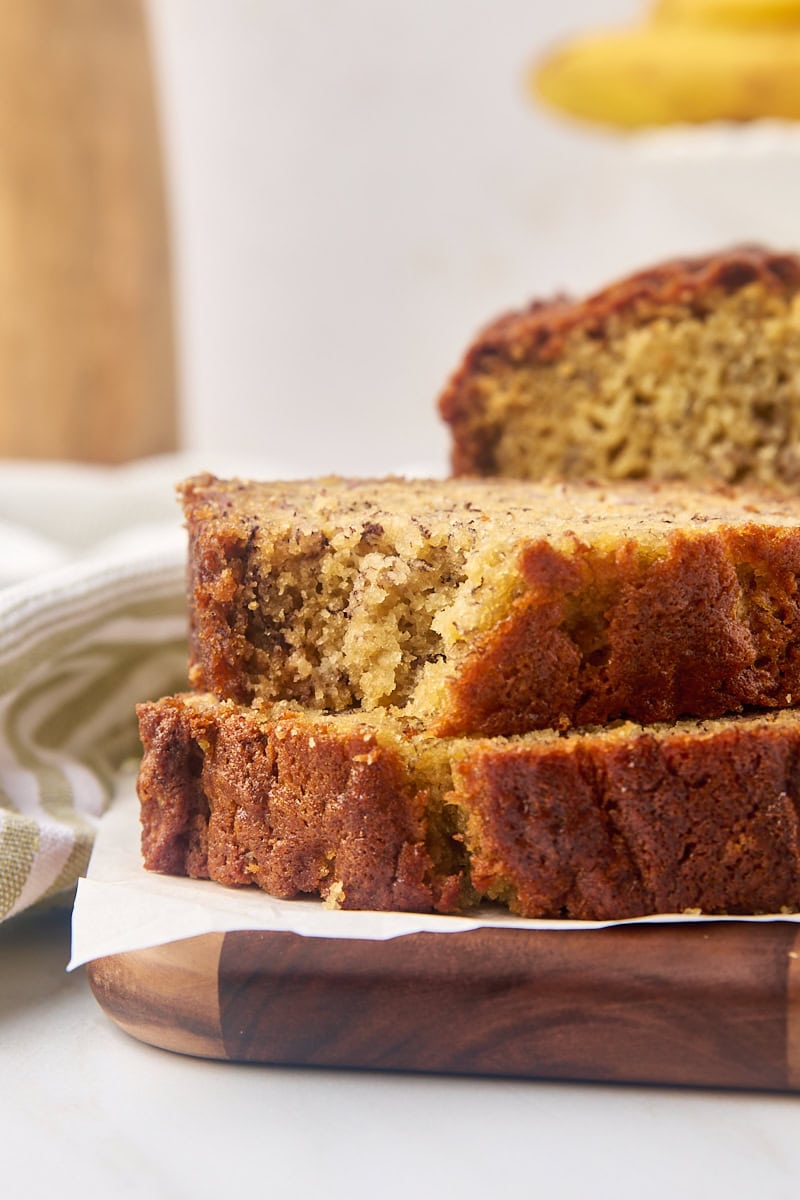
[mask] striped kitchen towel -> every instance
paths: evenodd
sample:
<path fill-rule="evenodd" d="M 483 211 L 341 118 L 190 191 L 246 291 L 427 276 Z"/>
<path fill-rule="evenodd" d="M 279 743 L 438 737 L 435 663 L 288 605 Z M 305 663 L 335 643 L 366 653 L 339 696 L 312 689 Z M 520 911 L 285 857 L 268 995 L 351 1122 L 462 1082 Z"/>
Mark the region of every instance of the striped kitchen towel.
<path fill-rule="evenodd" d="M 264 478 L 293 478 L 306 472 L 266 460 L 182 452 L 110 467 L 0 459 L 0 921 L 50 897 L 70 898 L 70 890 L 85 871 L 99 818 L 112 796 L 118 766 L 140 751 L 134 705 L 187 687 L 185 575 L 187 545 L 174 484 L 199 470 Z"/>
<path fill-rule="evenodd" d="M 71 888 L 86 870 L 96 825 L 110 798 L 115 769 L 137 750 L 135 702 L 186 687 L 185 545 L 182 530 L 176 528 L 130 530 L 124 544 L 81 558 L 0 591 L 0 920 Z"/>

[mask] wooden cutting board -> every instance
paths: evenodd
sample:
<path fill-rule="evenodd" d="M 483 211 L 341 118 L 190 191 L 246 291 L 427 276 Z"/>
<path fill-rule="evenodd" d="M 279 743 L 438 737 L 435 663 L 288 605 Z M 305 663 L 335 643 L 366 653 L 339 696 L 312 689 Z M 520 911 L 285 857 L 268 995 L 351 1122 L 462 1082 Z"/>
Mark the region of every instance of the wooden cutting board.
<path fill-rule="evenodd" d="M 294 934 L 249 931 L 209 935 L 101 959 L 89 964 L 90 984 L 101 1007 L 121 1028 L 142 1041 L 181 1053 L 245 1062 L 441 1072 L 461 1074 L 791 1090 L 800 1088 L 800 930 L 796 924 L 707 923 L 688 925 L 621 926 L 597 931 L 540 931 L 485 929 L 460 934 L 419 934 L 378 942 L 300 937 Z"/>

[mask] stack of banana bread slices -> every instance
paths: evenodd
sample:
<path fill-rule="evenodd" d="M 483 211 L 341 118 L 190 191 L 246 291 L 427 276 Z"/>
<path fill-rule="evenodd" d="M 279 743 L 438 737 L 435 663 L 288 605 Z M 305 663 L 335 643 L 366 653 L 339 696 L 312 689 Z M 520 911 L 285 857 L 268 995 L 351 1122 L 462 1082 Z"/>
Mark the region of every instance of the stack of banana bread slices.
<path fill-rule="evenodd" d="M 148 869 L 262 888 L 276 896 L 320 895 L 330 907 L 458 912 L 488 899 L 527 917 L 613 919 L 653 913 L 773 913 L 800 909 L 800 656 L 800 498 L 678 482 L 535 482 L 493 477 L 437 481 L 328 479 L 272 484 L 198 476 L 181 485 L 189 536 L 190 669 L 187 692 L 139 707 L 144 754 L 139 777 L 145 863 Z"/>
<path fill-rule="evenodd" d="M 444 482 L 326 479 L 278 485 L 195 477 L 181 487 L 189 534 L 191 658 L 187 693 L 139 707 L 144 753 L 139 780 L 145 863 L 150 869 L 261 887 L 279 897 L 318 893 L 330 907 L 459 911 L 491 899 L 524 916 L 614 919 L 652 913 L 760 913 L 800 908 L 800 597 L 800 259 L 756 247 L 669 263 L 624 279 L 587 300 L 538 302 L 493 322 L 472 344 L 439 400 L 452 435 L 454 478 Z"/>

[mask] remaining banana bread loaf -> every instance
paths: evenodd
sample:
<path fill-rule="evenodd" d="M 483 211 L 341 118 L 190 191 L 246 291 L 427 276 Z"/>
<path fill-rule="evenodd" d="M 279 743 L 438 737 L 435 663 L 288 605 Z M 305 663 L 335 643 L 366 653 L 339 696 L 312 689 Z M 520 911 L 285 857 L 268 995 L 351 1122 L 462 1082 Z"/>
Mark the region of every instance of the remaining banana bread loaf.
<path fill-rule="evenodd" d="M 139 706 L 145 752 L 139 779 L 145 861 L 148 868 L 239 885 L 252 883 L 279 897 L 320 893 L 332 907 L 454 911 L 469 909 L 482 897 L 497 900 L 523 916 L 601 920 L 686 910 L 736 914 L 795 910 L 800 904 L 800 714 L 784 713 L 648 728 L 630 725 L 564 735 L 546 731 L 512 739 L 437 739 L 388 714 L 319 714 L 263 705 L 242 707 L 193 693 Z"/>
<path fill-rule="evenodd" d="M 800 501 L 651 484 L 548 486 L 516 481 L 467 479 L 438 482 L 318 480 L 264 485 L 199 476 L 181 487 L 190 536 L 191 687 L 240 702 L 285 700 L 327 710 L 393 708 L 440 736 L 514 734 L 541 727 L 586 726 L 626 717 L 645 723 L 685 716 L 714 717 L 749 706 L 780 707 L 800 702 Z"/>
<path fill-rule="evenodd" d="M 455 474 L 499 475 L 530 479 L 563 478 L 715 480 L 797 490 L 800 472 L 800 257 L 747 247 L 712 257 L 672 262 L 635 275 L 580 303 L 558 298 L 500 318 L 477 337 L 440 398 L 440 411 L 453 437 L 452 463 Z"/>

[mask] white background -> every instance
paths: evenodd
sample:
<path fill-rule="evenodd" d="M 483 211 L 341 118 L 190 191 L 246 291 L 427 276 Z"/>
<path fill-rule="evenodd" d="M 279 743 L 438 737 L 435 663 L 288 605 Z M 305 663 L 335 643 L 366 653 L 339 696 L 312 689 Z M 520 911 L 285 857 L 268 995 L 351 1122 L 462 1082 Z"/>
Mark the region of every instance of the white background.
<path fill-rule="evenodd" d="M 779 152 L 740 157 L 751 133 L 735 132 L 736 152 L 709 161 L 703 142 L 690 144 L 690 159 L 646 161 L 648 138 L 617 136 L 572 124 L 536 105 L 526 89 L 526 74 L 548 47 L 577 31 L 629 23 L 651 7 L 643 0 L 189 0 L 150 0 L 151 26 L 162 112 L 176 265 L 184 447 L 209 455 L 242 451 L 292 473 L 446 470 L 448 440 L 435 412 L 435 399 L 475 331 L 500 312 L 560 289 L 580 293 L 667 255 L 709 251 L 736 241 L 764 240 L 783 249 L 800 245 L 800 133 L 788 163 L 780 140 Z"/>
<path fill-rule="evenodd" d="M 151 0 L 150 13 L 162 109 L 177 273 L 184 444 L 208 453 L 245 450 L 293 471 L 370 473 L 405 468 L 444 470 L 448 440 L 434 410 L 436 397 L 476 329 L 501 311 L 561 288 L 581 291 L 666 253 L 708 248 L 717 233 L 713 222 L 670 227 L 643 211 L 628 219 L 630 147 L 593 129 L 577 129 L 535 105 L 526 90 L 526 73 L 547 47 L 576 30 L 628 21 L 646 6 L 638 0 L 204 0 Z"/>

